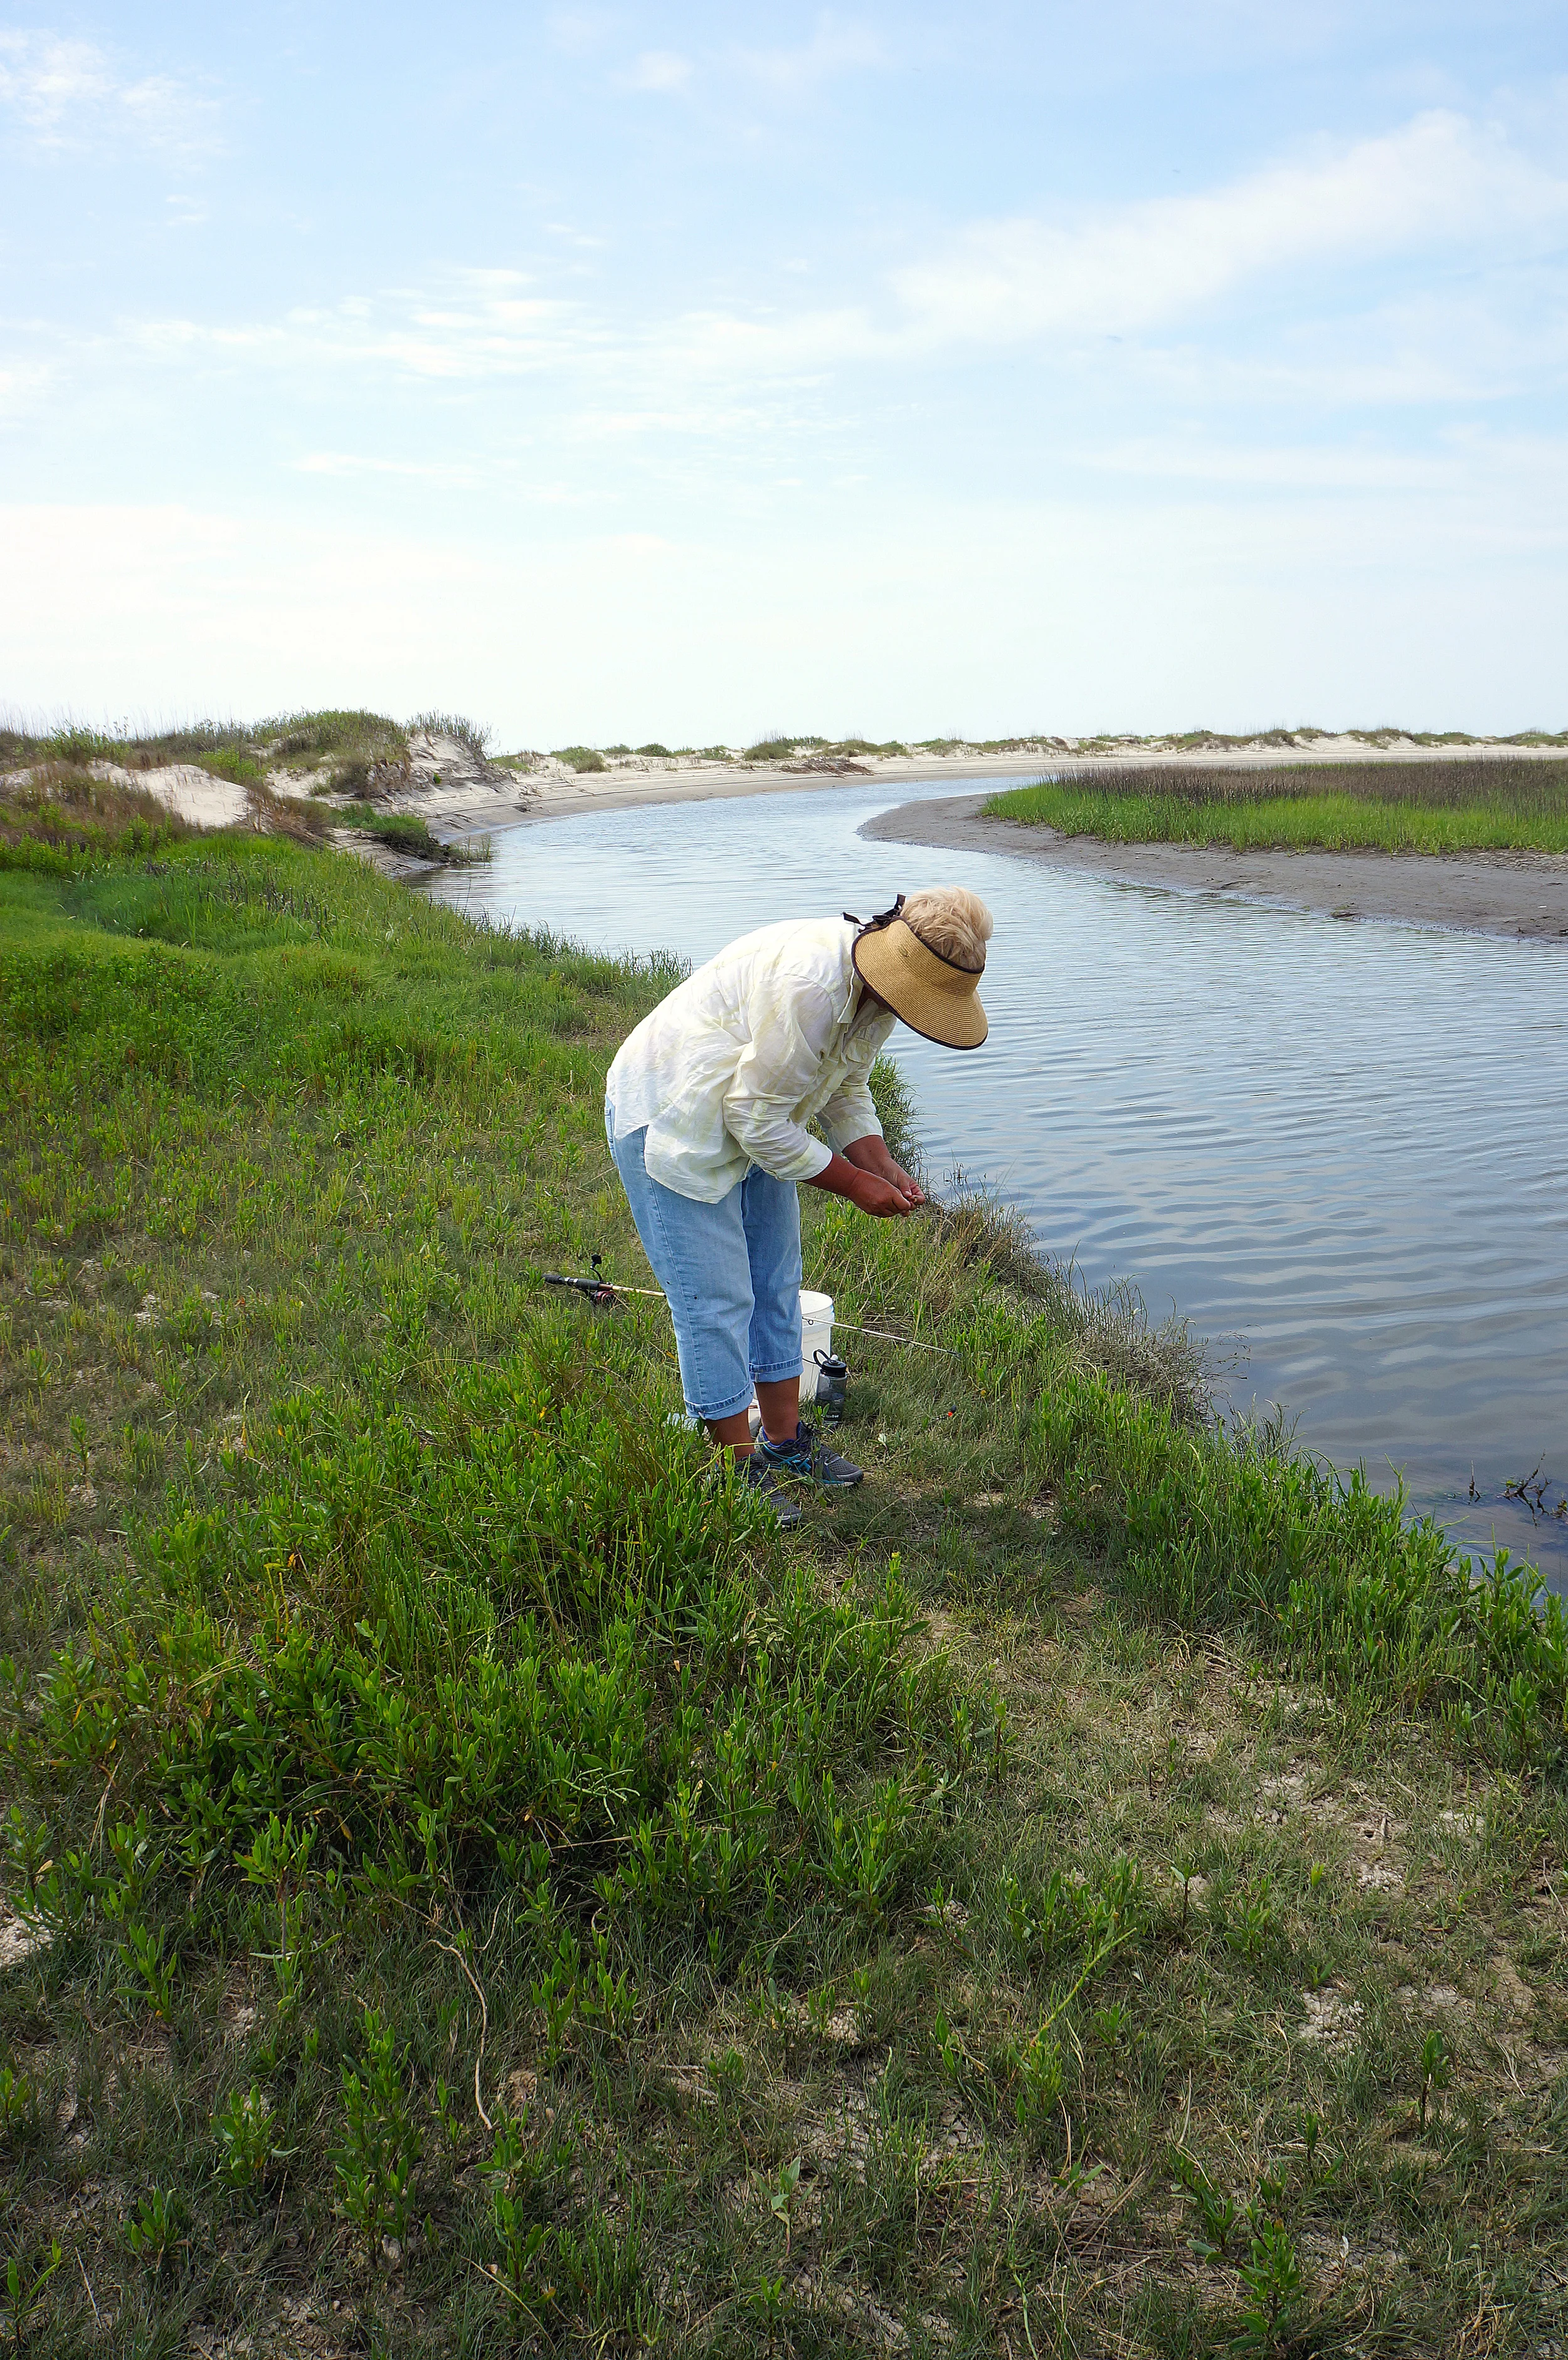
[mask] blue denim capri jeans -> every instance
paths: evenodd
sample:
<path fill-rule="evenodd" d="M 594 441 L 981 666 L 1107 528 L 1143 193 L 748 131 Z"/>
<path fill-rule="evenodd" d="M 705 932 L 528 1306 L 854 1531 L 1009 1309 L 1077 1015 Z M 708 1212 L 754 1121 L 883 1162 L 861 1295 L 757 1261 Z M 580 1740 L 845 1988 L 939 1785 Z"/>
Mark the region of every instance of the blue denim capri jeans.
<path fill-rule="evenodd" d="M 626 1188 L 639 1238 L 671 1312 L 686 1406 L 696 1419 L 718 1420 L 746 1410 L 756 1384 L 799 1377 L 802 1364 L 800 1293 L 802 1274 L 800 1213 L 796 1184 L 775 1179 L 755 1165 L 715 1204 L 684 1197 L 647 1175 L 644 1159 L 646 1127 L 618 1138 L 607 1118 L 609 1147 Z"/>

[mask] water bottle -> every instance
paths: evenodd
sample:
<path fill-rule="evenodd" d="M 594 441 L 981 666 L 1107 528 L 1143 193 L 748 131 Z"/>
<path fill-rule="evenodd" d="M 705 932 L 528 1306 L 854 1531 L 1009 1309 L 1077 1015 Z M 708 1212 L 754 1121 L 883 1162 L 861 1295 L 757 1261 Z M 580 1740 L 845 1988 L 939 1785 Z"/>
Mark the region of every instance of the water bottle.
<path fill-rule="evenodd" d="M 842 1421 L 849 1372 L 846 1362 L 837 1355 L 818 1349 L 812 1354 L 818 1371 L 816 1399 L 827 1426 L 836 1428 Z"/>

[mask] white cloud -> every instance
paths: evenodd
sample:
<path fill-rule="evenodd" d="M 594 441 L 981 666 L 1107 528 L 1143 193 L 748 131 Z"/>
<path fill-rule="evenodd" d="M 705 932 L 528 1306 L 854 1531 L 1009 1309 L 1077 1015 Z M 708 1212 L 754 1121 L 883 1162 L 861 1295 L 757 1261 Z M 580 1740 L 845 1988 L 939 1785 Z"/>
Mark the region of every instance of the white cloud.
<path fill-rule="evenodd" d="M 601 8 L 584 6 L 553 10 L 546 20 L 549 36 L 555 49 L 570 56 L 587 56 L 601 49 L 609 38 L 614 28 L 614 20 L 609 12 Z"/>
<path fill-rule="evenodd" d="M 390 364 L 417 377 L 465 381 L 518 375 L 560 366 L 604 344 L 604 333 L 574 303 L 515 292 L 528 282 L 517 273 L 474 269 L 453 274 L 441 302 L 411 290 L 389 293 L 374 302 L 356 296 L 330 308 L 300 307 L 278 322 L 222 324 L 176 318 L 141 323 L 129 332 L 132 341 L 149 357 L 188 361 L 202 355 L 309 371 Z"/>
<path fill-rule="evenodd" d="M 1472 403 L 1554 386 L 1568 360 L 1568 323 L 1558 251 L 1568 219 L 1568 180 L 1491 127 L 1429 113 L 1384 136 L 1277 166 L 1200 194 L 1103 208 L 1075 220 L 979 224 L 839 303 L 650 315 L 632 299 L 613 309 L 517 270 L 467 268 L 419 288 L 393 287 L 260 322 L 151 321 L 122 329 L 119 341 L 169 364 L 245 362 L 306 383 L 376 369 L 417 380 L 477 385 L 552 374 L 562 380 L 556 423 L 593 432 L 688 435 L 721 421 L 755 431 L 817 422 L 823 392 L 846 370 L 903 371 L 1030 342 L 1051 352 L 1053 385 L 1120 389 L 1144 403 L 1233 410 L 1247 403 L 1382 407 Z M 1367 294 L 1354 267 L 1376 257 L 1391 266 Z M 1261 324 L 1236 329 L 1238 305 L 1266 296 Z"/>
<path fill-rule="evenodd" d="M 689 86 L 692 70 L 691 61 L 678 53 L 666 50 L 649 50 L 642 53 L 623 79 L 626 87 L 653 93 L 676 93 Z"/>
<path fill-rule="evenodd" d="M 36 410 L 49 389 L 55 375 L 54 367 L 46 363 L 0 365 L 0 420 L 15 421 L 25 413 Z"/>
<path fill-rule="evenodd" d="M 441 487 L 458 489 L 477 488 L 485 478 L 473 465 L 397 459 L 334 452 L 308 453 L 292 463 L 295 471 L 306 475 L 351 479 L 369 475 L 424 481 Z"/>
<path fill-rule="evenodd" d="M 839 73 L 884 66 L 889 60 L 882 41 L 869 28 L 842 21 L 824 12 L 810 41 L 791 48 L 742 49 L 737 53 L 739 63 L 760 82 L 785 94 L 803 92 Z"/>
<path fill-rule="evenodd" d="M 1249 408 L 1258 415 L 1281 406 L 1321 416 L 1355 409 L 1471 409 L 1535 393 L 1555 400 L 1568 365 L 1568 306 L 1559 268 L 1552 263 L 1519 270 L 1505 255 L 1493 263 L 1436 271 L 1431 285 L 1401 288 L 1365 310 L 1330 301 L 1303 306 L 1282 328 L 1244 340 L 1225 333 L 1164 344 L 1133 343 L 1095 347 L 1096 366 L 1123 369 L 1147 396 L 1189 407 Z"/>
<path fill-rule="evenodd" d="M 121 133 L 139 143 L 164 148 L 190 148 L 209 143 L 212 106 L 170 76 L 152 75 L 126 79 L 103 49 L 90 42 L 45 31 L 0 28 L 0 105 L 14 110 L 38 143 L 52 147 L 82 146 Z"/>
<path fill-rule="evenodd" d="M 1315 493 L 1332 489 L 1368 488 L 1377 491 L 1447 488 L 1453 467 L 1434 456 L 1351 447 L 1269 447 L 1212 442 L 1206 439 L 1142 438 L 1084 453 L 1086 464 L 1110 474 L 1159 480 Z"/>
<path fill-rule="evenodd" d="M 1480 474 L 1520 473 L 1511 448 L 1467 437 L 1431 450 L 1410 451 L 1372 443 L 1307 445 L 1254 444 L 1200 436 L 1140 437 L 1082 453 L 1084 464 L 1102 472 L 1149 480 L 1310 494 L 1365 490 L 1387 496 L 1401 492 L 1451 492 L 1470 487 Z M 1530 464 L 1561 479 L 1568 455 L 1565 446 L 1531 444 Z"/>
<path fill-rule="evenodd" d="M 56 132 L 66 115 L 98 105 L 113 89 L 103 52 L 88 42 L 60 38 L 50 34 L 0 29 L 0 102 L 15 109 L 32 130 L 47 137 Z"/>
<path fill-rule="evenodd" d="M 1200 194 L 1104 207 L 1069 223 L 1030 218 L 975 224 L 890 275 L 880 296 L 822 309 L 691 312 L 648 333 L 665 368 L 749 386 L 768 377 L 801 384 L 855 364 L 905 366 L 1014 344 L 1051 345 L 1057 368 L 1090 365 L 1192 399 L 1265 398 L 1388 405 L 1492 399 L 1559 369 L 1567 355 L 1559 246 L 1568 222 L 1568 176 L 1524 153 L 1499 131 L 1451 114 L 1426 114 L 1386 135 L 1278 166 Z M 1239 344 L 1233 332 L 1236 306 L 1262 293 L 1270 302 L 1268 328 Z M 1396 267 L 1400 276 L 1368 309 L 1355 272 L 1372 263 Z M 1429 274 L 1460 268 L 1463 281 L 1429 289 Z M 1328 274 L 1321 292 L 1300 292 L 1312 273 Z M 1274 298 L 1289 286 L 1293 300 L 1283 319 Z"/>
<path fill-rule="evenodd" d="M 1027 219 L 976 225 L 931 259 L 893 275 L 908 329 L 931 343 L 996 342 L 1128 333 L 1191 318 L 1237 288 L 1320 262 L 1353 266 L 1405 252 L 1558 236 L 1568 221 L 1568 180 L 1531 162 L 1497 133 L 1451 113 L 1430 113 L 1392 133 L 1306 162 L 1278 166 L 1203 195 L 1155 200 L 1111 209 L 1068 227 Z"/>

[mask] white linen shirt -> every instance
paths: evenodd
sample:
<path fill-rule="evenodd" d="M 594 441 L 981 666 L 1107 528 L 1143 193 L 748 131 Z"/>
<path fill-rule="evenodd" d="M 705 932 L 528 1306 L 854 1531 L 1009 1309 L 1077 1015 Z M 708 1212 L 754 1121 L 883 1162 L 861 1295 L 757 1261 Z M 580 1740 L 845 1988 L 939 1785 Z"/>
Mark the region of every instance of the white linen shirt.
<path fill-rule="evenodd" d="M 646 1125 L 645 1169 L 657 1181 L 687 1198 L 716 1204 L 754 1164 L 779 1180 L 810 1180 L 827 1166 L 833 1151 L 804 1128 L 816 1118 L 835 1150 L 881 1130 L 866 1084 L 870 1067 L 897 1021 L 891 1011 L 866 1003 L 851 954 L 857 929 L 846 921 L 776 923 L 732 943 L 675 989 L 627 1037 L 609 1069 L 605 1101 L 614 1130 L 623 1137 Z"/>

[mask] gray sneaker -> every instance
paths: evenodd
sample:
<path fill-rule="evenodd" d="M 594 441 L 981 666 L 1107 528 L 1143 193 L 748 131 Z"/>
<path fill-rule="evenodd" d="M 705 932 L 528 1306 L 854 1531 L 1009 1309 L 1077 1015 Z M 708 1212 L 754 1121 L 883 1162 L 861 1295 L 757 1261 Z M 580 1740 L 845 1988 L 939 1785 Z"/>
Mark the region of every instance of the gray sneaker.
<path fill-rule="evenodd" d="M 830 1489 L 851 1488 L 863 1481 L 864 1470 L 821 1441 L 812 1426 L 800 1419 L 794 1438 L 778 1445 L 762 1436 L 753 1455 L 779 1475 L 806 1480 L 818 1486 Z"/>
<path fill-rule="evenodd" d="M 781 1530 L 789 1530 L 800 1524 L 801 1513 L 800 1506 L 780 1481 L 775 1470 L 758 1447 L 741 1460 L 742 1480 L 748 1488 L 761 1494 L 769 1505 Z"/>

